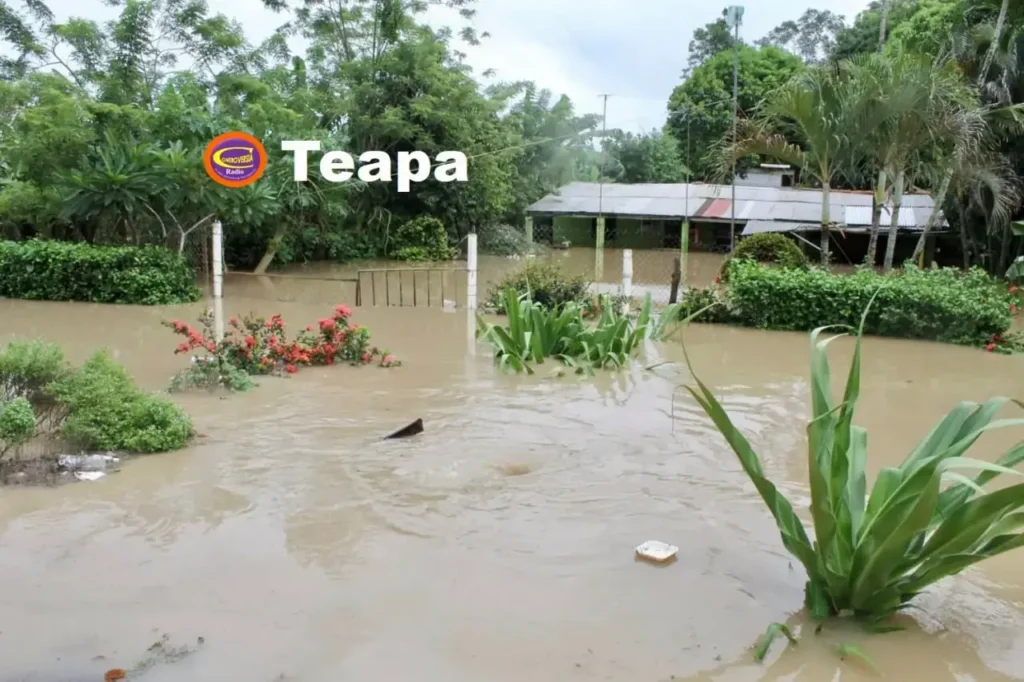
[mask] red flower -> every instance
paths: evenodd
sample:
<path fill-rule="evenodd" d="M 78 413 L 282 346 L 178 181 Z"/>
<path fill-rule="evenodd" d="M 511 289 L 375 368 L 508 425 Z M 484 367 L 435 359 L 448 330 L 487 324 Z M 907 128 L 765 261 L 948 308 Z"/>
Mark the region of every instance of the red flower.
<path fill-rule="evenodd" d="M 716 276 L 714 280 L 714 284 L 719 284 L 721 283 L 721 279 L 720 276 Z"/>
<path fill-rule="evenodd" d="M 310 325 L 306 327 L 306 331 L 311 332 L 313 331 L 313 327 L 314 326 Z"/>
<path fill-rule="evenodd" d="M 297 372 L 297 367 L 293 364 L 287 364 L 285 368 L 288 373 L 293 374 Z"/>
<path fill-rule="evenodd" d="M 1017 306 L 1012 304 L 1009 306 L 1009 310 L 1011 313 L 1015 313 L 1017 310 Z"/>
<path fill-rule="evenodd" d="M 364 353 L 361 359 L 364 364 L 369 362 L 371 358 L 370 354 L 368 353 Z"/>
<path fill-rule="evenodd" d="M 216 351 L 216 344 L 212 342 L 208 342 L 206 346 L 207 350 L 212 353 Z"/>
<path fill-rule="evenodd" d="M 340 318 L 347 318 L 352 316 L 352 312 L 345 304 L 341 304 L 335 307 L 335 317 Z"/>
<path fill-rule="evenodd" d="M 171 323 L 176 333 L 181 333 L 185 332 L 189 327 L 182 322 L 176 320 Z"/>
<path fill-rule="evenodd" d="M 233 326 L 237 326 L 239 323 L 238 319 L 232 316 L 229 320 L 229 324 Z"/>
<path fill-rule="evenodd" d="M 320 329 L 324 331 L 330 331 L 336 329 L 336 324 L 334 320 L 328 319 L 322 319 L 318 321 Z"/>
<path fill-rule="evenodd" d="M 1011 285 L 1008 289 L 1009 294 L 1010 293 L 1014 293 L 1018 291 L 1019 287 L 1015 285 Z"/>
<path fill-rule="evenodd" d="M 250 335 L 245 337 L 245 344 L 251 348 L 255 346 L 255 340 L 253 336 Z"/>
<path fill-rule="evenodd" d="M 986 346 L 986 350 L 990 352 L 994 350 L 996 346 L 996 344 L 994 343 L 990 343 Z"/>
<path fill-rule="evenodd" d="M 393 355 L 389 354 L 383 358 L 383 363 L 386 364 L 391 364 L 395 361 Z"/>
<path fill-rule="evenodd" d="M 183 342 L 176 347 L 175 354 L 188 352 L 190 348 L 189 344 Z"/>

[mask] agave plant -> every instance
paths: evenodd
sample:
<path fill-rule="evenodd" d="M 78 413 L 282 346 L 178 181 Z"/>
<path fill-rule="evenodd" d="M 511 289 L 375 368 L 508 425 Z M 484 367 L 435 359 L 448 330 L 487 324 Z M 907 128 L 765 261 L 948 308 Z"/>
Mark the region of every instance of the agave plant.
<path fill-rule="evenodd" d="M 856 344 L 842 402 L 833 404 L 827 344 L 845 333 L 823 338 L 829 326 L 811 332 L 811 392 L 812 418 L 807 426 L 809 471 L 814 541 L 810 539 L 792 505 L 766 476 L 757 455 L 709 390 L 699 379 L 688 389 L 725 438 L 775 518 L 785 547 L 806 569 L 805 604 L 813 619 L 823 620 L 836 615 L 852 615 L 877 628 L 929 586 L 980 561 L 1024 545 L 1024 482 L 987 493 L 981 487 L 1001 474 L 1022 475 L 1012 468 L 1024 460 L 1024 442 L 1010 449 L 993 464 L 964 456 L 983 433 L 998 428 L 1024 425 L 1024 419 L 994 419 L 999 410 L 1016 399 L 994 398 L 984 403 L 961 402 L 912 450 L 900 466 L 881 470 L 868 496 L 866 480 L 867 430 L 852 424 L 860 386 L 862 320 L 856 335 Z M 981 471 L 972 480 L 956 472 L 957 468 Z"/>
<path fill-rule="evenodd" d="M 503 295 L 507 319 L 507 327 L 486 323 L 477 315 L 478 337 L 491 343 L 495 350 L 495 358 L 501 368 L 534 374 L 533 364 L 543 363 L 546 358 L 553 358 L 581 373 L 593 373 L 595 369 L 623 367 L 640 344 L 655 330 L 663 329 L 665 324 L 652 325 L 651 301 L 648 295 L 635 321 L 615 311 L 614 306 L 601 305 L 602 312 L 595 325 L 588 324 L 583 318 L 583 309 L 575 303 L 568 303 L 556 309 L 551 309 L 531 300 L 529 295 L 518 296 L 513 288 L 508 288 Z M 674 310 L 661 316 L 675 319 L 679 311 Z"/>

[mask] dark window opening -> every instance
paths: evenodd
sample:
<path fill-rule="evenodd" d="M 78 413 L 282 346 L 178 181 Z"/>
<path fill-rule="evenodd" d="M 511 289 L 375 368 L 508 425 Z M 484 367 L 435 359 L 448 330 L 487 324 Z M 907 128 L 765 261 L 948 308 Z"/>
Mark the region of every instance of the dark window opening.
<path fill-rule="evenodd" d="M 786 174 L 781 177 L 782 183 L 782 187 L 793 187 L 793 175 Z"/>
<path fill-rule="evenodd" d="M 676 223 L 669 221 L 665 221 L 663 230 L 662 247 L 667 248 L 676 249 L 681 248 L 681 231 L 682 227 L 680 223 Z"/>

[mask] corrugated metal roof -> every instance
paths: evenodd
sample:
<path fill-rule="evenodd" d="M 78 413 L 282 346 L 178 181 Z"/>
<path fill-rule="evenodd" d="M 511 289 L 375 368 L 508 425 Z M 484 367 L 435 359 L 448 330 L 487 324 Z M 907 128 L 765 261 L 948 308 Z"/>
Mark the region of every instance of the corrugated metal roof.
<path fill-rule="evenodd" d="M 753 220 L 746 223 L 740 236 L 749 236 L 754 234 L 774 232 L 803 232 L 816 231 L 820 230 L 820 224 L 805 224 L 790 222 L 767 221 Z"/>
<path fill-rule="evenodd" d="M 729 220 L 733 217 L 732 208 L 733 187 L 729 185 L 714 185 L 698 183 L 660 184 L 608 184 L 573 182 L 527 208 L 528 214 L 595 215 L 602 213 L 622 216 L 682 219 L 688 217 L 703 217 L 709 220 Z M 822 196 L 820 190 L 746 186 L 736 185 L 735 190 L 736 206 L 735 219 L 743 221 L 783 221 L 813 223 L 820 221 Z M 830 194 L 830 211 L 832 219 L 848 225 L 870 225 L 872 198 L 871 192 L 849 192 L 833 190 Z M 929 195 L 914 194 L 904 196 L 899 225 L 906 228 L 921 228 L 932 210 L 933 202 Z M 938 224 L 946 225 L 941 218 Z M 883 218 L 883 226 L 889 221 Z"/>
<path fill-rule="evenodd" d="M 872 206 L 850 206 L 845 209 L 845 224 L 851 226 L 870 226 L 872 222 Z M 926 211 L 921 210 L 915 211 L 914 207 L 907 207 L 901 206 L 898 218 L 898 226 L 907 228 L 919 226 L 923 227 L 931 208 Z M 881 213 L 880 225 L 887 227 L 891 225 L 891 208 L 883 207 Z"/>

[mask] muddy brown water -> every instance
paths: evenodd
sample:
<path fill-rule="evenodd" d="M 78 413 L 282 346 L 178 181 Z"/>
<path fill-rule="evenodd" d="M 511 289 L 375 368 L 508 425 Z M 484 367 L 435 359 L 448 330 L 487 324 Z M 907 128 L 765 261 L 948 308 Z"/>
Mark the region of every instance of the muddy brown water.
<path fill-rule="evenodd" d="M 503 376 L 494 371 L 486 347 L 470 344 L 465 311 L 362 307 L 354 318 L 406 363 L 401 368 L 311 368 L 226 399 L 200 393 L 179 398 L 206 437 L 185 451 L 139 458 L 105 480 L 46 489 L 0 488 L 0 680 L 98 680 L 108 667 L 132 668 L 162 632 L 184 645 L 204 636 L 206 645 L 194 656 L 149 668 L 140 680 L 293 680 L 327 682 L 370 679 L 433 682 L 612 680 L 617 682 L 877 680 L 863 664 L 838 659 L 835 644 L 858 644 L 891 680 L 1024 680 L 1024 550 L 1009 554 L 941 583 L 920 599 L 903 632 L 874 636 L 840 625 L 815 637 L 800 616 L 804 574 L 783 550 L 775 525 L 725 445 L 696 405 L 675 388 L 689 376 L 679 364 L 589 379 Z M 796 505 L 806 504 L 807 336 L 696 325 L 686 333 L 693 362 L 761 454 L 767 470 Z M 1019 394 L 1024 368 L 1020 359 L 925 343 L 868 339 L 859 420 L 870 432 L 871 472 L 898 461 L 957 400 Z M 147 389 L 160 389 L 184 360 L 171 354 L 176 340 L 159 322 L 170 317 L 193 320 L 204 305 L 157 309 L 0 300 L 0 339 L 43 337 L 63 343 L 74 362 L 107 345 Z M 334 283 L 276 281 L 273 297 L 256 279 L 230 278 L 225 293 L 226 314 L 280 312 L 292 326 L 313 322 L 345 299 Z M 771 621 L 792 622 L 804 637 L 797 647 L 776 646 L 763 666 L 750 663 L 750 647 Z M 652 538 L 681 546 L 678 562 L 661 568 L 634 561 L 633 547 Z M 421 416 L 427 430 L 410 440 L 380 441 L 380 437 Z M 991 459 L 1016 434 L 983 437 L 976 454 Z M 683 359 L 677 343 L 652 347 L 650 361 Z M 835 343 L 835 367 L 845 369 L 851 344 Z"/>

